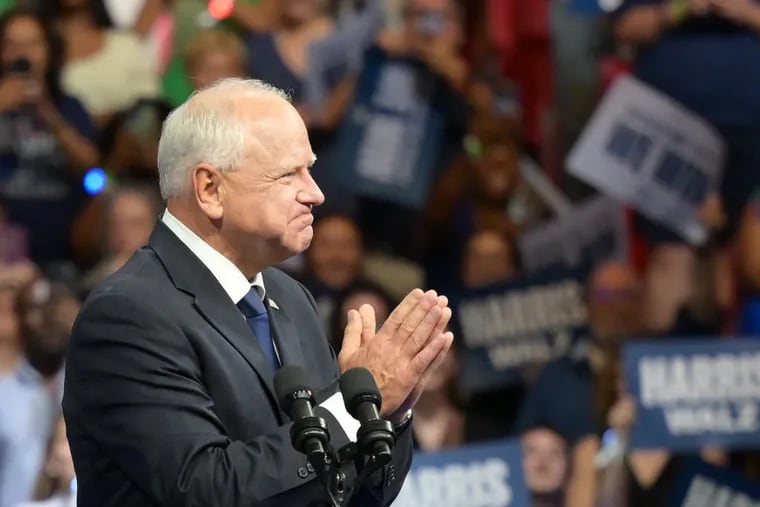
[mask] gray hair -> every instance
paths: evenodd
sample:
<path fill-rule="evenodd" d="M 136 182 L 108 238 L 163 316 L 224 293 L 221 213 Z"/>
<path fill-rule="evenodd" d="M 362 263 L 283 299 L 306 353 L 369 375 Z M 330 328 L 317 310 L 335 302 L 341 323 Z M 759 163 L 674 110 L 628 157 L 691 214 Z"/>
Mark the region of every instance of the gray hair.
<path fill-rule="evenodd" d="M 158 168 L 161 197 L 165 200 L 181 194 L 189 180 L 190 171 L 201 163 L 207 163 L 222 171 L 231 171 L 239 168 L 246 155 L 246 137 L 250 132 L 247 122 L 237 112 L 241 97 L 274 97 L 290 102 L 290 96 L 281 89 L 259 80 L 234 78 L 221 80 L 208 87 L 196 92 L 184 103 L 171 112 L 164 122 L 158 148 Z"/>

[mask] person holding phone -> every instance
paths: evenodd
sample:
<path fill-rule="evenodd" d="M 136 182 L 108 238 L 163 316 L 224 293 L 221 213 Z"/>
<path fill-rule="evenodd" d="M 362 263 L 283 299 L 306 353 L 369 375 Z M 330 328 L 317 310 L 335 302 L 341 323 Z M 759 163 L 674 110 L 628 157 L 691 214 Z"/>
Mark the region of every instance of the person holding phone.
<path fill-rule="evenodd" d="M 0 196 L 6 201 L 8 219 L 29 231 L 29 253 L 32 260 L 41 263 L 64 258 L 68 255 L 68 227 L 78 205 L 79 180 L 86 170 L 97 164 L 99 156 L 94 143 L 95 129 L 80 103 L 62 92 L 59 79 L 62 57 L 61 46 L 46 23 L 33 10 L 11 9 L 0 18 Z"/>

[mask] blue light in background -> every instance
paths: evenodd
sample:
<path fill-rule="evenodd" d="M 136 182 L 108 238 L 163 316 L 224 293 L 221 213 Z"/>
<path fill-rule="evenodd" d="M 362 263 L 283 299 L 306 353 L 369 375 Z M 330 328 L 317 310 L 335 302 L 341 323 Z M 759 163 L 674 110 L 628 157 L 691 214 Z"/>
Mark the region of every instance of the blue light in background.
<path fill-rule="evenodd" d="M 85 190 L 88 194 L 93 195 L 100 193 L 105 188 L 107 180 L 107 176 L 104 170 L 100 168 L 91 168 L 85 175 L 83 179 L 83 185 Z"/>

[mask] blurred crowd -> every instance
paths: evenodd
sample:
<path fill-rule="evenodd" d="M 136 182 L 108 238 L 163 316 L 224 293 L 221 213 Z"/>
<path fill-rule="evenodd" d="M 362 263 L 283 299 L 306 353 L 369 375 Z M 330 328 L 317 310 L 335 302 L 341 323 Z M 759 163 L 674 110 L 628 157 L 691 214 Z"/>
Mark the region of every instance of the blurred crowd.
<path fill-rule="evenodd" d="M 281 266 L 313 292 L 328 336 L 339 350 L 347 310 L 370 303 L 381 323 L 404 293 L 417 285 L 452 295 L 521 277 L 517 238 L 555 216 L 535 178 L 525 178 L 526 159 L 539 168 L 541 180 L 578 203 L 596 192 L 565 172 L 563 162 L 606 87 L 619 75 L 631 73 L 699 114 L 719 131 L 729 149 L 721 184 L 696 211 L 711 238 L 697 248 L 663 226 L 628 210 L 629 256 L 593 265 L 585 282 L 592 341 L 587 358 L 562 358 L 526 372 L 520 382 L 491 392 L 466 393 L 459 381 L 458 342 L 416 407 L 413 428 L 418 449 L 432 451 L 511 435 L 522 440 L 526 481 L 535 506 L 664 507 L 686 456 L 662 450 L 628 450 L 625 437 L 637 415 L 621 374 L 620 349 L 628 338 L 760 336 L 760 4 L 754 0 L 619 0 L 607 15 L 583 15 L 573 11 L 569 0 L 243 0 L 2 0 L 0 22 L 0 507 L 73 505 L 76 485 L 60 409 L 62 371 L 70 329 L 85 295 L 146 243 L 161 208 L 155 164 L 160 125 L 170 110 L 195 90 L 224 77 L 254 77 L 286 89 L 307 123 L 318 160 L 313 173 L 328 199 L 317 213 L 311 249 Z M 400 107 L 404 102 L 406 133 L 418 132 L 419 149 L 402 151 L 394 129 L 376 132 L 379 140 L 366 154 L 354 133 L 356 120 Z M 390 175 L 421 185 L 421 199 L 405 201 L 361 187 L 349 175 L 368 167 L 382 173 L 385 163 Z M 760 480 L 759 446 L 753 450 L 702 449 L 703 459 Z M 405 174 L 387 152 L 411 153 Z"/>

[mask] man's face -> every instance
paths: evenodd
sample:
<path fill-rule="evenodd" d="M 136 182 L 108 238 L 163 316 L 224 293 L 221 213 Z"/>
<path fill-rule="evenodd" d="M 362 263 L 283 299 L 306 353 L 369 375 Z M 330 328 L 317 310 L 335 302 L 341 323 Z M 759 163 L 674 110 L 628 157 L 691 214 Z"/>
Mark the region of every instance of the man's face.
<path fill-rule="evenodd" d="M 319 222 L 316 228 L 314 241 L 309 251 L 309 259 L 310 267 L 316 277 L 329 286 L 338 289 L 344 288 L 356 278 L 359 273 L 362 255 L 362 247 L 360 235 L 355 225 L 347 219 L 342 217 L 328 217 Z"/>
<path fill-rule="evenodd" d="M 247 147 L 249 154 L 237 170 L 223 173 L 221 187 L 223 206 L 222 230 L 241 255 L 276 264 L 307 249 L 313 237 L 313 222 L 312 207 L 324 203 L 324 196 L 311 175 L 310 168 L 315 158 L 310 145 L 306 128 L 300 116 L 289 103 L 274 100 L 269 104 L 263 105 L 257 101 L 242 102 L 238 114 L 251 116 L 260 115 L 262 107 L 268 110 L 252 124 Z"/>
<path fill-rule="evenodd" d="M 556 492 L 563 487 L 567 471 L 567 454 L 564 440 L 557 434 L 551 430 L 538 428 L 528 431 L 522 436 L 523 462 L 525 477 L 529 490 L 533 493 L 543 494 Z"/>

